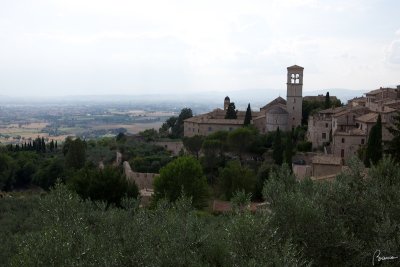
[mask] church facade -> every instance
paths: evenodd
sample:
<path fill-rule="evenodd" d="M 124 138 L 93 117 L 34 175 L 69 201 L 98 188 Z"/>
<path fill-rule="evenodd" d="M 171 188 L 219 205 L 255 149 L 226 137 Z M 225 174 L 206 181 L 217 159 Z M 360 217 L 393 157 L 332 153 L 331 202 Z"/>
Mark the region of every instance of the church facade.
<path fill-rule="evenodd" d="M 302 102 L 303 72 L 304 68 L 296 65 L 287 68 L 287 95 L 286 100 L 281 97 L 279 97 L 267 104 L 258 111 L 252 111 L 252 124 L 262 133 L 276 131 L 278 127 L 283 131 L 287 131 L 293 128 L 301 125 L 302 115 Z M 237 119 L 225 119 L 226 112 L 230 102 L 229 96 L 224 99 L 224 109 L 217 108 L 211 112 L 204 114 L 195 116 L 184 121 L 184 137 L 190 137 L 197 135 L 206 136 L 218 131 L 232 131 L 243 126 L 246 111 L 237 111 Z"/>

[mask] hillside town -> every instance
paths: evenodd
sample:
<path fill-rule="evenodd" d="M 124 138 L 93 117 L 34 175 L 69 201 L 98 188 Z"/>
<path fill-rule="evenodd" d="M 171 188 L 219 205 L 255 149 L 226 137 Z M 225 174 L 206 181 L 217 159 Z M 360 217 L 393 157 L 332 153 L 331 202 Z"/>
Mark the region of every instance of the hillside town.
<path fill-rule="evenodd" d="M 288 131 L 302 125 L 302 119 L 308 119 L 306 139 L 312 144 L 312 152 L 301 159 L 306 164 L 299 165 L 293 164 L 293 170 L 298 178 L 310 176 L 316 179 L 332 179 L 345 168 L 351 158 L 360 154 L 365 149 L 371 129 L 377 122 L 379 114 L 382 121 L 382 142 L 390 141 L 393 137 L 387 128 L 393 125 L 393 118 L 400 109 L 400 84 L 395 88 L 383 87 L 367 92 L 363 96 L 354 98 L 339 106 L 333 106 L 327 109 L 319 110 L 312 114 L 308 118 L 302 118 L 302 106 L 303 100 L 322 102 L 327 98 L 323 95 L 313 96 L 303 96 L 303 67 L 295 65 L 287 68 L 287 96 L 285 100 L 280 96 L 268 103 L 257 111 L 251 111 L 252 125 L 261 133 L 275 132 L 278 128 L 282 131 Z M 223 109 L 218 108 L 208 113 L 199 115 L 184 120 L 184 137 L 192 137 L 196 135 L 207 136 L 219 131 L 233 131 L 243 126 L 246 111 L 236 111 L 237 118 L 227 120 L 226 115 L 231 102 L 228 96 L 223 101 Z M 337 97 L 328 95 L 331 101 L 337 101 Z"/>

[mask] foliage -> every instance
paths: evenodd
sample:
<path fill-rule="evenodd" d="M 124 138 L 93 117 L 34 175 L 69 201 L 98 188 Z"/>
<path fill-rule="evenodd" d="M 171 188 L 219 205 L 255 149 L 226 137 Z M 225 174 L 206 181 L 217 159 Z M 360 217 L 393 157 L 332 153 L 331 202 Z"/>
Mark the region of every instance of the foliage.
<path fill-rule="evenodd" d="M 226 199 L 229 201 L 235 192 L 243 190 L 247 193 L 252 193 L 254 189 L 256 182 L 256 177 L 254 172 L 249 168 L 245 166 L 241 166 L 240 162 L 236 161 L 232 161 L 227 164 L 227 166 L 219 171 L 219 176 L 218 178 L 220 190 L 223 194 Z"/>
<path fill-rule="evenodd" d="M 66 170 L 64 164 L 64 162 L 59 158 L 52 158 L 46 160 L 40 164 L 38 171 L 34 174 L 32 182 L 36 185 L 46 190 L 49 190 L 55 184 L 58 179 L 65 181 L 66 174 Z"/>
<path fill-rule="evenodd" d="M 257 133 L 252 129 L 247 127 L 244 127 L 236 129 L 228 134 L 228 144 L 231 150 L 235 152 L 239 155 L 240 159 L 242 158 L 243 153 L 247 152 L 254 141 L 255 141 Z"/>
<path fill-rule="evenodd" d="M 194 207 L 205 207 L 208 194 L 208 189 L 207 182 L 202 170 L 200 163 L 195 159 L 191 157 L 181 157 L 171 162 L 160 170 L 160 175 L 155 177 L 154 182 L 154 196 L 155 202 L 165 198 L 173 202 L 183 195 L 193 198 L 192 199 Z"/>
<path fill-rule="evenodd" d="M 287 163 L 290 167 L 292 163 L 293 149 L 293 135 L 294 130 L 293 130 L 287 135 L 286 140 L 284 155 L 284 159 L 286 163 Z"/>
<path fill-rule="evenodd" d="M 326 109 L 327 101 L 326 97 L 325 101 L 311 100 L 313 101 L 307 100 L 303 100 L 302 103 L 302 123 L 303 125 L 307 125 L 309 116 L 321 110 Z M 342 106 L 342 104 L 340 100 L 333 101 L 331 97 L 329 98 L 330 106 L 331 107 L 338 107 Z"/>
<path fill-rule="evenodd" d="M 125 197 L 134 198 L 138 197 L 138 189 L 135 183 L 129 183 L 121 171 L 107 165 L 104 169 L 86 167 L 76 173 L 67 181 L 70 188 L 77 192 L 83 199 L 89 199 L 93 201 L 102 201 L 107 202 L 108 205 L 112 204 L 119 205 L 121 204 L 121 199 Z"/>
<path fill-rule="evenodd" d="M 8 244 L 15 244 L 2 253 L 5 257 L 1 260 L 11 266 L 303 266 L 306 262 L 293 244 L 279 240 L 275 229 L 270 224 L 268 213 L 264 212 L 253 214 L 246 212 L 231 214 L 226 217 L 201 216 L 193 209 L 189 198 L 180 198 L 173 204 L 162 201 L 153 210 L 139 209 L 136 200 L 129 199 L 123 200 L 124 208 L 106 208 L 104 204 L 83 201 L 75 194 L 62 185 L 57 185 L 48 195 L 40 199 L 33 213 L 27 213 L 30 224 L 24 224 L 35 227 L 22 229 L 20 235 L 13 236 L 15 241 Z M 12 210 L 7 210 L 7 216 L 13 215 Z"/>
<path fill-rule="evenodd" d="M 392 155 L 393 159 L 398 162 L 400 162 L 400 112 L 396 112 L 398 113 L 393 117 L 393 126 L 390 126 L 386 129 L 391 133 L 393 137 L 391 141 L 389 141 L 387 145 L 387 149 L 388 153 Z"/>
<path fill-rule="evenodd" d="M 66 167 L 74 169 L 78 169 L 82 168 L 85 164 L 86 156 L 86 142 L 81 140 L 80 138 L 76 138 L 75 140 L 69 139 L 70 140 L 67 139 L 64 145 L 63 150 L 65 157 L 65 161 Z"/>
<path fill-rule="evenodd" d="M 331 106 L 331 100 L 329 94 L 329 92 L 327 92 L 325 98 L 324 108 L 327 109 L 329 109 Z"/>
<path fill-rule="evenodd" d="M 4 152 L 0 152 L 0 190 L 9 190 L 13 188 L 13 184 L 15 183 L 14 172 L 14 163 L 11 157 L 5 153 Z"/>
<path fill-rule="evenodd" d="M 226 113 L 225 118 L 226 119 L 237 119 L 237 112 L 234 102 L 233 102 L 229 103 Z"/>
<path fill-rule="evenodd" d="M 307 141 L 301 141 L 299 142 L 298 142 L 297 146 L 297 150 L 301 152 L 311 152 L 312 150 L 312 143 Z"/>
<path fill-rule="evenodd" d="M 155 141 L 159 139 L 159 135 L 157 131 L 154 129 L 147 129 L 139 133 L 139 137 L 140 136 L 147 142 Z"/>
<path fill-rule="evenodd" d="M 282 144 L 281 135 L 279 127 L 278 127 L 276 132 L 275 135 L 273 146 L 273 156 L 272 156 L 274 160 L 277 165 L 281 165 L 283 162 L 283 148 Z"/>
<path fill-rule="evenodd" d="M 364 162 L 365 166 L 370 167 L 371 163 L 376 164 L 382 157 L 383 150 L 382 143 L 382 128 L 381 117 L 379 113 L 378 118 L 376 124 L 371 128 L 368 139 Z"/>
<path fill-rule="evenodd" d="M 252 114 L 250 106 L 250 104 L 249 102 L 246 112 L 244 122 L 244 126 L 246 126 L 250 125 L 250 124 L 252 120 Z"/>
<path fill-rule="evenodd" d="M 385 255 L 400 255 L 400 166 L 391 158 L 385 157 L 365 173 L 361 162 L 353 158 L 349 164 L 349 169 L 343 172 L 332 182 L 318 182 L 307 179 L 297 182 L 286 164 L 275 170 L 269 171 L 269 178 L 265 180 L 264 193 L 268 206 L 253 213 L 244 208 L 248 202 L 249 193 L 240 191 L 233 200 L 236 204 L 236 211 L 222 216 L 216 216 L 193 210 L 190 198 L 179 198 L 173 203 L 162 200 L 152 209 L 139 208 L 137 200 L 125 198 L 120 203 L 121 207 L 107 207 L 106 203 L 85 201 L 61 184 L 57 184 L 54 189 L 40 197 L 25 195 L 7 195 L 0 199 L 0 252 L 1 264 L 7 266 L 305 266 L 370 266 L 377 248 Z M 386 265 L 397 263 L 387 260 Z"/>
<path fill-rule="evenodd" d="M 171 117 L 163 124 L 159 130 L 160 135 L 165 137 L 176 138 L 183 138 L 184 130 L 184 120 L 193 117 L 192 109 L 188 108 L 183 108 L 178 116 L 179 117 Z"/>
<path fill-rule="evenodd" d="M 183 139 L 183 143 L 187 151 L 188 151 L 195 156 L 196 156 L 197 160 L 199 157 L 199 153 L 201 149 L 203 144 L 204 138 L 203 136 L 196 135 L 192 137 L 184 137 Z"/>

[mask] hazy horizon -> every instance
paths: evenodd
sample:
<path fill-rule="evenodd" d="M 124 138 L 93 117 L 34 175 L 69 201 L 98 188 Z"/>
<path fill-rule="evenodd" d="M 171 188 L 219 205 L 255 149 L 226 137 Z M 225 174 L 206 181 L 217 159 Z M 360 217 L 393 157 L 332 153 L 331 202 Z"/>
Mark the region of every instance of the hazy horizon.
<path fill-rule="evenodd" d="M 304 67 L 304 92 L 338 88 L 367 91 L 381 87 L 400 84 L 400 22 L 397 14 L 400 9 L 400 2 L 393 0 L 333 0 L 321 1 L 313 0 L 227 1 L 190 1 L 170 0 L 131 1 L 81 0 L 34 1 L 20 0 L 16 1 L 5 1 L 0 4 L 0 96 L 19 97 L 64 97 L 83 95 L 159 95 L 198 94 L 202 92 L 217 92 L 225 94 L 247 90 L 271 90 L 271 93 L 284 91 L 286 87 L 286 67 L 296 64 Z"/>

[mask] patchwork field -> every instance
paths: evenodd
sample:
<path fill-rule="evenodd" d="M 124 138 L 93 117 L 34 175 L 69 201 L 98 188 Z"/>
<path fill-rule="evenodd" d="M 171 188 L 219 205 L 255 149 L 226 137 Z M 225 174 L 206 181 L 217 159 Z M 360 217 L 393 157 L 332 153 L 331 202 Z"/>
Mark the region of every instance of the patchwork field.
<path fill-rule="evenodd" d="M 0 144 L 14 144 L 28 142 L 38 137 L 44 137 L 46 141 L 51 140 L 63 141 L 67 136 L 77 136 L 82 138 L 89 139 L 106 136 L 112 136 L 121 132 L 133 134 L 149 129 L 159 129 L 164 121 L 175 113 L 170 111 L 144 110 L 128 108 L 100 106 L 78 106 L 74 107 L 10 107 L 8 108 L 0 107 Z"/>

